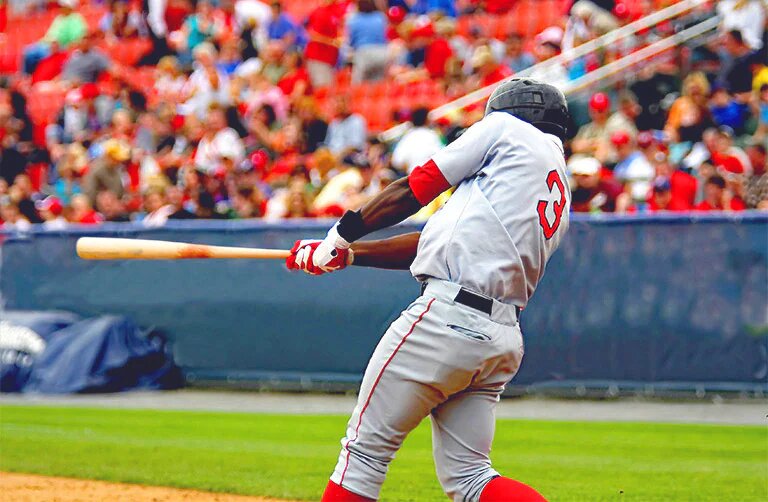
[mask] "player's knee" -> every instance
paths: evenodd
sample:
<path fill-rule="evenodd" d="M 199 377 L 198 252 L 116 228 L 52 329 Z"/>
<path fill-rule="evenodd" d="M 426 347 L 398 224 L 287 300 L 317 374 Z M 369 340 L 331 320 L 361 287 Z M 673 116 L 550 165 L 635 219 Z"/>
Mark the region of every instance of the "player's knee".
<path fill-rule="evenodd" d="M 450 469 L 438 464 L 437 469 L 438 478 L 443 489 L 446 494 L 451 500 L 457 501 L 478 501 L 481 493 L 488 481 L 498 475 L 489 465 L 475 466 L 463 466 L 459 468 Z"/>

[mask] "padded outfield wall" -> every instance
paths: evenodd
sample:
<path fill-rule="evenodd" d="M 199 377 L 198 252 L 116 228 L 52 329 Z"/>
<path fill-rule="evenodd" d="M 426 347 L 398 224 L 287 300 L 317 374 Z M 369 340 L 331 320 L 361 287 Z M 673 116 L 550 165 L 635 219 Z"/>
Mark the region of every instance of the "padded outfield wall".
<path fill-rule="evenodd" d="M 281 262 L 251 260 L 123 261 L 88 262 L 75 257 L 75 239 L 85 235 L 145 238 L 225 245 L 288 248 L 297 238 L 322 237 L 330 222 L 313 221 L 270 224 L 252 221 L 212 222 L 171 222 L 164 228 L 148 229 L 136 224 L 112 224 L 50 232 L 37 229 L 25 234 L 0 234 L 0 304 L 7 309 L 66 310 L 85 316 L 107 313 L 128 314 L 142 325 L 159 327 L 172 338 L 175 361 L 183 368 L 188 381 L 235 385 L 322 387 L 331 384 L 352 385 L 357 382 L 380 335 L 420 289 L 409 273 L 356 268 L 320 277 L 288 272 Z M 569 235 L 550 263 L 545 278 L 521 319 L 527 348 L 522 368 L 514 382 L 519 388 L 622 389 L 767 391 L 768 383 L 768 214 L 744 213 L 736 215 L 589 217 L 574 215 Z M 404 225 L 388 234 L 415 229 Z"/>

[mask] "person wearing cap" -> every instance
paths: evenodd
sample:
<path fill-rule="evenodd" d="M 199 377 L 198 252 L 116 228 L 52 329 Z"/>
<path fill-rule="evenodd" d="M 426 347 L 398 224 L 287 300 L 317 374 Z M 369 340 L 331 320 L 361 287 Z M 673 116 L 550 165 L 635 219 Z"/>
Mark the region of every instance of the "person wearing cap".
<path fill-rule="evenodd" d="M 617 120 L 613 123 L 609 123 L 611 104 L 609 97 L 604 92 L 597 92 L 590 97 L 588 106 L 591 121 L 580 128 L 572 143 L 572 152 L 592 156 L 604 163 L 613 163 L 617 161 L 616 151 L 611 141 L 611 136 L 623 128 L 622 121 Z"/>
<path fill-rule="evenodd" d="M 79 0 L 58 0 L 61 11 L 54 19 L 42 40 L 25 48 L 23 58 L 23 71 L 27 74 L 32 74 L 40 61 L 51 54 L 51 45 L 55 44 L 61 49 L 66 49 L 84 37 L 87 31 L 87 25 L 83 16 L 75 10 L 79 4 Z"/>
<path fill-rule="evenodd" d="M 341 162 L 341 170 L 331 178 L 317 195 L 314 202 L 314 206 L 318 213 L 323 213 L 327 207 L 333 206 L 346 207 L 345 203 L 350 193 L 356 194 L 361 192 L 366 184 L 366 178 L 363 174 L 363 171 L 370 170 L 370 164 L 365 154 L 361 152 L 353 152 L 344 156 Z"/>
<path fill-rule="evenodd" d="M 35 203 L 35 207 L 44 221 L 42 222 L 43 227 L 49 230 L 59 230 L 65 228 L 68 224 L 67 220 L 63 216 L 63 205 L 55 196 L 50 196 Z"/>
<path fill-rule="evenodd" d="M 717 129 L 717 133 L 711 158 L 712 162 L 719 171 L 723 174 L 750 175 L 752 171 L 752 166 L 749 158 L 743 150 L 733 144 L 734 130 L 727 126 L 722 126 Z"/>
<path fill-rule="evenodd" d="M 567 169 L 573 181 L 571 185 L 572 195 L 572 202 L 571 211 L 576 212 L 592 213 L 611 212 L 625 212 L 630 205 L 630 198 L 619 183 L 612 179 L 605 179 L 601 177 L 602 164 L 596 158 L 580 155 L 575 155 L 568 161 Z"/>
<path fill-rule="evenodd" d="M 563 30 L 559 27 L 555 26 L 550 26 L 537 35 L 534 40 L 534 55 L 536 58 L 536 63 L 541 63 L 553 58 L 560 54 L 563 34 Z M 560 88 L 564 87 L 569 81 L 568 72 L 561 62 L 534 69 L 531 74 L 531 78 L 545 82 Z"/>
<path fill-rule="evenodd" d="M 652 187 L 652 191 L 647 203 L 646 209 L 651 212 L 664 211 L 687 211 L 692 208 L 683 202 L 678 198 L 674 197 L 672 191 L 672 185 L 669 179 L 665 177 L 657 177 L 654 181 Z"/>
<path fill-rule="evenodd" d="M 93 162 L 83 180 L 83 191 L 91 205 L 95 204 L 98 192 L 105 189 L 114 192 L 119 198 L 123 197 L 125 191 L 123 180 L 125 168 L 131 157 L 131 150 L 129 145 L 122 141 L 114 139 L 109 139 L 102 144 L 102 155 Z"/>
<path fill-rule="evenodd" d="M 655 175 L 655 169 L 643 153 L 637 149 L 635 140 L 625 131 L 616 131 L 611 137 L 611 141 L 617 152 L 617 162 L 613 172 L 615 179 L 622 183 L 636 204 L 642 204 L 646 201 L 652 180 Z"/>

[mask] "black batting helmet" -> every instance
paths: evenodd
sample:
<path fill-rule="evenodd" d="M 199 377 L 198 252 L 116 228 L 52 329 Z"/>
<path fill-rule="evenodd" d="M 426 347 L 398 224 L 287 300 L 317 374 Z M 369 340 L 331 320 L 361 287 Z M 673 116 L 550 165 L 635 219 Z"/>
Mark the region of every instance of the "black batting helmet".
<path fill-rule="evenodd" d="M 505 81 L 498 85 L 488 100 L 485 115 L 495 111 L 502 111 L 507 112 L 520 119 L 533 125 L 543 132 L 555 135 L 562 140 L 566 138 L 567 127 L 570 117 L 566 100 L 562 92 L 553 86 L 528 77 L 517 77 Z"/>

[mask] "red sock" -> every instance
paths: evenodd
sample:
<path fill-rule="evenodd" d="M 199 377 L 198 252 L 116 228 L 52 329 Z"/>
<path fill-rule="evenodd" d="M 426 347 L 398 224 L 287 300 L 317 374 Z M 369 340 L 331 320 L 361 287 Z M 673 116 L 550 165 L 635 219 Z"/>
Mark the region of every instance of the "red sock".
<path fill-rule="evenodd" d="M 517 481 L 501 476 L 493 479 L 487 484 L 481 493 L 480 498 L 480 502 L 547 502 L 545 498 L 535 490 L 529 486 Z"/>
<path fill-rule="evenodd" d="M 374 499 L 364 497 L 351 492 L 330 480 L 322 497 L 321 502 L 374 502 Z"/>

